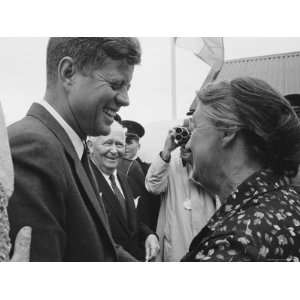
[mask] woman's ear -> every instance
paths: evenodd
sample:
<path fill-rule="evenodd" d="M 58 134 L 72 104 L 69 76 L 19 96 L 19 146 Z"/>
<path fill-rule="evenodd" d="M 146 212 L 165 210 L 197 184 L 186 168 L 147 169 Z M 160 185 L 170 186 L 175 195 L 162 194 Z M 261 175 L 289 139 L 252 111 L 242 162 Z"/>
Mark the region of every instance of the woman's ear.
<path fill-rule="evenodd" d="M 58 67 L 58 77 L 65 87 L 71 86 L 73 82 L 73 78 L 75 73 L 76 73 L 76 68 L 73 59 L 70 57 L 63 57 L 60 61 Z"/>

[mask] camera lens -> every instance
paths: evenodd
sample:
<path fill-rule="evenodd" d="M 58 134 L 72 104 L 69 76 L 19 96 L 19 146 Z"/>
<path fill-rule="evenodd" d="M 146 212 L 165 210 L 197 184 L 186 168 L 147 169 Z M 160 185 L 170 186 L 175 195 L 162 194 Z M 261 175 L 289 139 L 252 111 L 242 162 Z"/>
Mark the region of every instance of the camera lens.
<path fill-rule="evenodd" d="M 183 137 L 187 137 L 188 136 L 188 132 L 186 130 L 182 132 L 182 135 Z"/>
<path fill-rule="evenodd" d="M 181 127 L 177 127 L 175 130 L 176 133 L 178 134 L 182 133 L 182 128 Z"/>
<path fill-rule="evenodd" d="M 189 139 L 190 135 L 188 128 L 184 127 L 176 127 L 175 130 L 175 140 L 177 141 L 178 145 L 182 145 L 186 143 Z"/>
<path fill-rule="evenodd" d="M 180 140 L 182 139 L 182 135 L 178 134 L 175 136 L 175 139 L 179 141 Z"/>

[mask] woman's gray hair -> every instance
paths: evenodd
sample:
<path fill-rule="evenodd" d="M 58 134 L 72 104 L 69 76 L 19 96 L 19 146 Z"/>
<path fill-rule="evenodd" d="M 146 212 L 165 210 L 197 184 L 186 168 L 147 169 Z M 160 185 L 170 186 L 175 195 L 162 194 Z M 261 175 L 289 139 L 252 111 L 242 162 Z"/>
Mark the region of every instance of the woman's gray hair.
<path fill-rule="evenodd" d="M 210 84 L 198 92 L 198 98 L 204 105 L 204 111 L 206 115 L 213 123 L 217 127 L 238 130 L 245 140 L 248 147 L 249 155 L 255 159 L 259 160 L 264 166 L 272 169 L 280 175 L 284 174 L 290 177 L 294 177 L 297 174 L 298 166 L 300 162 L 300 124 L 295 112 L 287 100 L 277 91 L 264 81 L 259 79 L 248 77 L 242 77 L 229 81 L 224 81 Z"/>

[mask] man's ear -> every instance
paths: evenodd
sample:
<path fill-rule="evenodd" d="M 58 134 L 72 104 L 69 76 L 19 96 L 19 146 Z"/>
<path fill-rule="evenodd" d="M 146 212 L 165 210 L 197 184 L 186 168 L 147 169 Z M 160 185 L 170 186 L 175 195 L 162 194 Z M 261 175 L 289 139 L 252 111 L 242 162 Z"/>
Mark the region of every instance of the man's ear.
<path fill-rule="evenodd" d="M 65 87 L 67 87 L 71 86 L 73 82 L 74 75 L 76 72 L 76 68 L 73 59 L 70 57 L 63 57 L 60 61 L 58 67 L 58 76 Z"/>
<path fill-rule="evenodd" d="M 234 130 L 224 129 L 226 130 L 222 131 L 222 146 L 225 147 L 226 147 L 232 143 L 237 136 L 238 131 Z"/>
<path fill-rule="evenodd" d="M 90 153 L 93 153 L 93 142 L 92 141 L 88 139 L 86 142 L 88 148 Z"/>

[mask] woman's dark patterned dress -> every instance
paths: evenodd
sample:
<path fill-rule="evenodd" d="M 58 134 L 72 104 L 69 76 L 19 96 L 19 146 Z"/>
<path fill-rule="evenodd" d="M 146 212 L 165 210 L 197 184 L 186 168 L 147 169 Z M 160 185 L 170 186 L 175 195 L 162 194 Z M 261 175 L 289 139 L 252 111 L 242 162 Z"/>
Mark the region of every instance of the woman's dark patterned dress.
<path fill-rule="evenodd" d="M 193 240 L 191 244 L 189 252 L 181 261 L 300 261 L 300 197 L 290 185 L 286 178 L 275 176 L 271 170 L 261 170 L 251 176 L 238 187 L 229 197 L 226 203 L 222 205 L 209 222 Z"/>

